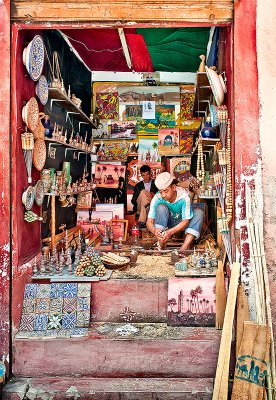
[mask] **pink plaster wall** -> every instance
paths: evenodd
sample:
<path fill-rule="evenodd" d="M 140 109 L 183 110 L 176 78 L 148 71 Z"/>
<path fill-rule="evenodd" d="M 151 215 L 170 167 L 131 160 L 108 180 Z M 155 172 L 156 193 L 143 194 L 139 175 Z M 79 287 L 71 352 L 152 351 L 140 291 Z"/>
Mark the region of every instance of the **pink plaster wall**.
<path fill-rule="evenodd" d="M 1 32 L 0 47 L 1 60 L 0 67 L 0 119 L 1 123 L 0 134 L 1 139 L 0 142 L 0 206 L 0 361 L 3 357 L 8 363 L 9 359 L 9 334 L 10 328 L 9 319 L 10 297 L 9 292 L 10 286 L 10 282 L 9 278 L 10 274 L 10 193 L 10 155 L 9 151 L 10 143 L 10 126 L 9 122 L 10 108 L 10 19 L 10 1 L 5 1 L 0 8 L 0 34 Z"/>
<path fill-rule="evenodd" d="M 271 296 L 272 298 L 272 313 L 274 324 L 276 315 L 276 72 L 275 63 L 276 41 L 276 4 L 275 0 L 257 0 L 257 62 L 259 77 L 259 84 L 258 88 L 259 92 L 260 110 L 259 126 L 263 173 L 264 216 L 264 229 L 266 258 L 269 271 Z M 276 332 L 276 326 L 274 325 L 274 336 Z"/>

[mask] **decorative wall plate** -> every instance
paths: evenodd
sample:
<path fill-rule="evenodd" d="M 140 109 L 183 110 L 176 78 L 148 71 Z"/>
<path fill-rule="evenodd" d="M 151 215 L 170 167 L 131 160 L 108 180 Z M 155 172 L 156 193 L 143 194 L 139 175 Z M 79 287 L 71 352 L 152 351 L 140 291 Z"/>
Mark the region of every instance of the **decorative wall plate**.
<path fill-rule="evenodd" d="M 39 79 L 35 89 L 36 94 L 40 100 L 43 106 L 44 105 L 46 104 L 48 100 L 48 96 L 49 92 L 47 80 L 45 76 L 43 75 L 41 75 L 41 77 Z"/>
<path fill-rule="evenodd" d="M 33 164 L 35 168 L 39 171 L 41 171 L 44 167 L 46 160 L 46 145 L 44 140 L 42 139 L 37 139 L 35 142 L 34 146 L 33 155 Z"/>
<path fill-rule="evenodd" d="M 44 45 L 42 37 L 38 35 L 37 34 L 24 50 L 23 53 L 23 62 L 32 80 L 37 81 L 39 78 L 41 76 L 44 64 Z"/>
<path fill-rule="evenodd" d="M 222 85 L 223 78 L 215 71 L 211 69 L 206 66 L 205 68 L 210 85 L 216 102 L 219 107 L 223 102 L 224 100 L 224 94 L 226 91 L 226 87 L 224 82 L 223 81 L 224 85 Z"/>
<path fill-rule="evenodd" d="M 37 100 L 33 97 L 32 97 L 23 108 L 22 111 L 22 118 L 25 123 L 29 129 L 33 132 L 36 128 L 38 124 L 39 118 L 39 108 Z"/>
<path fill-rule="evenodd" d="M 44 189 L 44 185 L 42 180 L 38 180 L 34 188 L 34 195 L 35 201 L 38 206 L 41 206 L 43 204 L 44 196 L 45 196 Z"/>
<path fill-rule="evenodd" d="M 24 206 L 27 211 L 31 210 L 32 206 L 33 208 L 34 200 L 34 189 L 32 186 L 28 186 L 28 188 L 23 192 L 22 197 L 22 202 Z"/>

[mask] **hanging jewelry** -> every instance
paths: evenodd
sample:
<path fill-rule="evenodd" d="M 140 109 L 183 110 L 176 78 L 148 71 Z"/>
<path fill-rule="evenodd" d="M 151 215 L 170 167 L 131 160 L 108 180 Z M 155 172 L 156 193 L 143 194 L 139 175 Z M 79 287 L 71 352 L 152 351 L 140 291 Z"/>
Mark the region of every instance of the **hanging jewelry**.
<path fill-rule="evenodd" d="M 199 139 L 198 146 L 198 152 L 197 163 L 197 167 L 196 176 L 199 182 L 200 182 L 200 186 L 203 186 L 204 184 L 205 171 L 204 162 L 203 150 L 202 141 L 203 140 Z"/>
<path fill-rule="evenodd" d="M 229 223 L 232 219 L 233 214 L 232 209 L 233 209 L 232 192 L 232 183 L 231 162 L 231 150 L 230 123 L 230 119 L 228 119 L 227 134 L 227 180 L 226 201 L 226 212 L 227 222 Z"/>

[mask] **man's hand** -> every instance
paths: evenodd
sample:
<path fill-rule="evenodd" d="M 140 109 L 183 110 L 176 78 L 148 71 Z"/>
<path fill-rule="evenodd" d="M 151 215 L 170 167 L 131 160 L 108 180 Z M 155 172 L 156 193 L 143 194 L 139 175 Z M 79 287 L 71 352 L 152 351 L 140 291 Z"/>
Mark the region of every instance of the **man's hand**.
<path fill-rule="evenodd" d="M 153 234 L 154 232 L 154 234 L 157 238 L 158 240 L 162 240 L 163 236 L 163 232 L 159 229 L 157 228 L 155 228 Z"/>
<path fill-rule="evenodd" d="M 165 243 L 166 242 L 170 239 L 171 235 L 170 231 L 169 230 L 165 230 L 167 231 L 163 231 L 161 234 L 161 238 L 160 239 L 158 238 L 161 243 Z"/>

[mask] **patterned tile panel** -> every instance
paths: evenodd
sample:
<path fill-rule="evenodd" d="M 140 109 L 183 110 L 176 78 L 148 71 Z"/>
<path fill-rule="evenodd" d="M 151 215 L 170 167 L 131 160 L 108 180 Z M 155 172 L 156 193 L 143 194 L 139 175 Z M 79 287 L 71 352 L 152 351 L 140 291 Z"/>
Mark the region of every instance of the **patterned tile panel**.
<path fill-rule="evenodd" d="M 59 297 L 60 298 L 50 298 L 50 305 L 49 310 L 50 314 L 62 314 L 63 304 L 63 298 Z"/>
<path fill-rule="evenodd" d="M 36 299 L 32 298 L 26 298 L 28 299 L 24 299 L 23 302 L 22 314 L 30 314 L 35 313 L 36 305 Z"/>
<path fill-rule="evenodd" d="M 35 331 L 39 331 L 46 330 L 47 329 L 48 319 L 48 314 L 36 314 L 35 319 L 34 325 L 34 329 Z"/>
<path fill-rule="evenodd" d="M 50 298 L 38 298 L 36 301 L 36 313 L 39 314 L 43 313 L 44 314 L 49 313 L 50 305 Z"/>
<path fill-rule="evenodd" d="M 21 318 L 20 327 L 20 331 L 29 331 L 29 332 L 34 330 L 34 326 L 35 318 L 36 315 L 34 313 L 32 314 L 23 314 Z"/>
<path fill-rule="evenodd" d="M 79 283 L 78 285 L 78 289 L 77 296 L 80 297 L 89 297 L 90 299 L 91 293 L 91 283 Z"/>
<path fill-rule="evenodd" d="M 63 299 L 63 314 L 75 312 L 77 311 L 77 300 L 79 300 L 75 297 L 72 298 L 70 297 Z"/>
<path fill-rule="evenodd" d="M 47 329 L 50 330 L 54 329 L 54 330 L 62 328 L 61 327 L 62 319 L 62 315 L 60 314 L 50 314 L 48 320 L 48 324 Z"/>
<path fill-rule="evenodd" d="M 62 298 L 63 296 L 63 284 L 59 283 L 52 283 L 51 285 L 50 294 L 50 298 Z"/>
<path fill-rule="evenodd" d="M 65 329 L 71 329 L 75 328 L 76 324 L 76 313 L 68 313 L 63 315 L 62 324 L 62 328 Z"/>
<path fill-rule="evenodd" d="M 39 298 L 49 298 L 50 296 L 51 289 L 51 285 L 49 284 L 38 284 L 37 295 L 36 297 Z"/>
<path fill-rule="evenodd" d="M 37 294 L 38 285 L 36 284 L 26 284 L 25 286 L 24 299 L 35 298 Z"/>
<path fill-rule="evenodd" d="M 64 298 L 68 298 L 77 297 L 77 293 L 78 285 L 77 283 L 66 283 L 64 284 L 63 285 L 63 296 Z"/>
<path fill-rule="evenodd" d="M 79 297 L 77 300 L 77 312 L 82 311 L 89 311 L 90 309 L 90 298 L 86 297 Z"/>
<path fill-rule="evenodd" d="M 76 328 L 77 327 L 87 327 L 89 326 L 90 318 L 90 310 L 88 311 L 79 311 L 77 314 Z"/>

